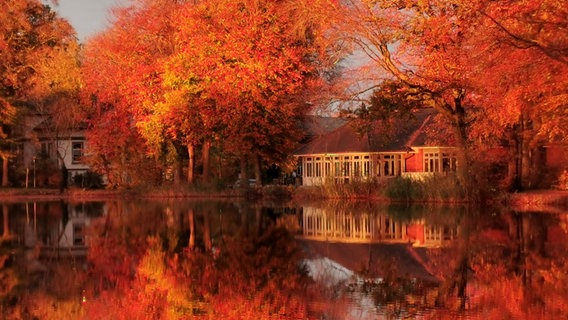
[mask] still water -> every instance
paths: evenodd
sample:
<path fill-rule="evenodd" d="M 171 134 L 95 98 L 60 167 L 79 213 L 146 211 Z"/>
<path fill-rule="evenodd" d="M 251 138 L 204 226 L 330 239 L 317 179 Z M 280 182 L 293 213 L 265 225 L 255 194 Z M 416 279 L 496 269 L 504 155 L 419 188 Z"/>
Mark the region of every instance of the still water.
<path fill-rule="evenodd" d="M 287 204 L 214 201 L 113 201 L 100 202 L 25 202 L 0 204 L 2 211 L 0 258 L 0 318 L 5 319 L 416 319 L 558 319 L 568 317 L 567 214 L 562 212 L 516 212 L 503 208 L 484 208 L 416 206 L 388 206 L 365 202 Z"/>

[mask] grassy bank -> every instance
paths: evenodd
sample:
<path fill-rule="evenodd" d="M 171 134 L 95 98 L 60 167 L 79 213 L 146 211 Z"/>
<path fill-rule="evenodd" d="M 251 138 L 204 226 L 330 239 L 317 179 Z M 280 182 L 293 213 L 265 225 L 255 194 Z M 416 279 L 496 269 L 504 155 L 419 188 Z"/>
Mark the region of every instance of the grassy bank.
<path fill-rule="evenodd" d="M 291 191 L 289 187 L 270 186 L 266 186 L 262 188 L 234 189 L 220 189 L 212 187 L 178 186 L 165 186 L 163 187 L 141 187 L 125 189 L 91 189 L 71 188 L 60 191 L 59 189 L 23 188 L 0 188 L 0 200 L 5 201 L 44 200 L 57 200 L 61 199 L 70 200 L 94 200 L 149 198 L 154 199 L 210 198 L 273 198 L 290 197 Z"/>
<path fill-rule="evenodd" d="M 439 177 L 432 177 L 422 180 L 412 180 L 399 177 L 395 177 L 387 180 L 378 180 L 370 182 L 354 182 L 347 184 L 328 184 L 320 186 L 306 187 L 300 187 L 295 190 L 294 194 L 294 198 L 299 199 L 363 199 L 393 202 L 436 202 L 453 203 L 470 202 L 474 201 L 473 197 L 467 191 L 459 182 L 456 178 L 441 176 Z"/>
<path fill-rule="evenodd" d="M 152 187 L 125 189 L 111 189 L 89 190 L 77 188 L 71 188 L 61 192 L 57 189 L 39 189 L 0 188 L 0 201 L 55 200 L 61 199 L 81 201 L 82 200 L 134 199 L 139 198 L 164 199 L 218 198 L 229 199 L 258 199 L 280 201 L 291 199 L 298 201 L 337 199 L 361 200 L 403 203 L 473 203 L 477 201 L 505 203 L 512 207 L 527 210 L 551 205 L 557 207 L 568 207 L 568 191 L 545 190 L 508 194 L 502 192 L 486 193 L 481 197 L 476 193 L 468 192 L 455 178 L 439 176 L 419 181 L 400 178 L 369 182 L 354 182 L 347 184 L 333 184 L 309 187 L 303 186 L 286 186 L 270 185 L 259 188 L 253 187 L 246 189 L 221 189 L 213 187 L 195 186 L 176 186 Z"/>
<path fill-rule="evenodd" d="M 354 182 L 346 184 L 328 184 L 310 187 L 302 186 L 298 187 L 270 185 L 259 188 L 254 187 L 238 189 L 227 188 L 222 189 L 211 186 L 187 186 L 142 187 L 127 189 L 104 189 L 92 190 L 77 188 L 66 189 L 62 192 L 57 189 L 0 189 L 0 199 L 6 200 L 39 199 L 45 199 L 100 200 L 118 198 L 236 198 L 285 200 L 291 198 L 298 200 L 344 199 L 401 202 L 465 202 L 469 200 L 464 189 L 460 187 L 456 179 L 451 177 L 435 177 L 420 181 L 414 181 L 402 178 L 394 178 L 386 180 L 378 180 L 370 182 Z"/>

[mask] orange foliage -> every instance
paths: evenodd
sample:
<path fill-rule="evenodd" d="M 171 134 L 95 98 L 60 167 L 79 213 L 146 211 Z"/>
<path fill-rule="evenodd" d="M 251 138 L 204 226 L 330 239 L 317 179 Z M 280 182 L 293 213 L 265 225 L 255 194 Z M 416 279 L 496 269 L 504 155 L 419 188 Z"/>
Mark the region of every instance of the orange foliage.
<path fill-rule="evenodd" d="M 292 0 L 283 2 L 261 1 L 202 1 L 198 3 L 160 0 L 138 0 L 133 6 L 116 12 L 117 20 L 111 28 L 88 43 L 84 54 L 85 100 L 94 103 L 91 113 L 92 135 L 97 153 L 105 157 L 105 161 L 113 165 L 136 154 L 128 146 L 138 147 L 143 153 L 163 157 L 166 147 L 194 147 L 206 141 L 214 143 L 225 152 L 240 154 L 259 154 L 269 161 L 284 161 L 300 136 L 296 128 L 300 117 L 310 110 L 308 91 L 321 85 L 319 69 L 325 56 L 319 38 L 325 22 L 318 14 L 308 15 L 303 9 L 308 5 L 306 0 Z M 105 148 L 104 141 L 111 136 L 117 143 L 112 147 L 127 156 L 117 157 Z M 291 13 L 297 13 L 303 20 L 297 21 Z M 136 136 L 142 137 L 146 143 L 143 147 Z"/>

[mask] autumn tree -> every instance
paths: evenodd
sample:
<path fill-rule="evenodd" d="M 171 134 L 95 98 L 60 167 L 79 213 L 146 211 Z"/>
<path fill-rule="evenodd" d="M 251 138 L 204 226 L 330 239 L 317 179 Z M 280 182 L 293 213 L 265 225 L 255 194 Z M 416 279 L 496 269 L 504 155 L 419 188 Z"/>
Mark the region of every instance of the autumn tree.
<path fill-rule="evenodd" d="M 88 136 L 93 157 L 90 161 L 99 171 L 111 175 L 113 185 L 125 185 L 155 179 L 145 174 L 153 172 L 160 154 L 160 144 L 147 142 L 161 141 L 164 130 L 162 125 L 156 122 L 144 131 L 138 130 L 138 124 L 147 112 L 160 102 L 163 97 L 160 61 L 172 53 L 170 18 L 177 1 L 149 1 L 141 0 L 126 8 L 117 9 L 115 13 L 116 19 L 110 29 L 88 41 L 85 49 L 82 69 L 86 85 L 83 91 L 84 101 L 90 105 L 90 128 Z M 109 143 L 108 138 L 113 138 L 113 143 Z"/>
<path fill-rule="evenodd" d="M 461 151 L 458 173 L 465 185 L 471 185 L 468 172 L 470 163 L 466 111 L 467 83 L 463 82 L 464 71 L 450 62 L 437 57 L 437 51 L 443 52 L 455 50 L 461 40 L 459 26 L 450 27 L 452 21 L 446 21 L 445 17 L 452 15 L 457 9 L 449 3 L 442 1 L 425 2 L 403 1 L 364 1 L 350 1 L 344 6 L 345 12 L 342 24 L 345 37 L 354 45 L 356 50 L 361 50 L 374 68 L 375 85 L 386 79 L 393 79 L 399 83 L 398 95 L 409 101 L 419 101 L 422 105 L 433 107 L 446 118 L 452 129 L 451 136 Z"/>
<path fill-rule="evenodd" d="M 565 118 L 566 72 L 554 72 L 566 69 L 566 62 L 562 54 L 566 49 L 566 36 L 562 33 L 565 23 L 561 17 L 567 12 L 553 1 L 544 1 L 527 5 L 523 2 L 511 1 L 496 3 L 489 1 L 433 1 L 425 2 L 403 1 L 351 1 L 346 6 L 346 34 L 383 74 L 383 78 L 393 78 L 402 84 L 400 91 L 408 100 L 418 101 L 439 111 L 444 120 L 453 131 L 452 135 L 464 152 L 465 157 L 461 167 L 473 160 L 472 149 L 489 145 L 502 145 L 506 139 L 516 152 L 514 167 L 520 189 L 530 187 L 530 155 L 535 153 L 537 145 L 563 134 L 555 124 Z"/>
<path fill-rule="evenodd" d="M 82 83 L 79 66 L 79 55 L 80 47 L 78 42 L 74 39 L 69 39 L 64 47 L 53 48 L 49 55 L 50 59 L 43 62 L 37 67 L 38 75 L 34 90 L 28 94 L 28 99 L 33 103 L 33 111 L 42 122 L 40 127 L 43 140 L 53 146 L 50 154 L 39 154 L 39 160 L 46 162 L 51 166 L 59 170 L 59 181 L 61 189 L 67 187 L 67 170 L 64 159 L 68 157 L 72 150 L 60 145 L 60 140 L 69 140 L 85 127 L 84 114 L 79 95 L 80 89 Z M 51 172 L 44 172 L 45 175 Z M 36 144 L 40 143 L 36 140 Z"/>
<path fill-rule="evenodd" d="M 308 90 L 320 87 L 319 77 L 328 67 L 325 60 L 327 47 L 320 40 L 327 25 L 323 12 L 311 13 L 310 6 L 317 4 L 322 10 L 334 2 L 293 0 L 275 3 L 268 1 L 246 1 L 242 3 L 227 1 L 182 2 L 165 0 L 139 0 L 129 7 L 116 12 L 116 20 L 111 28 L 89 42 L 84 54 L 85 98 L 92 103 L 91 113 L 91 148 L 107 168 L 128 167 L 129 158 L 136 154 L 150 156 L 174 166 L 174 177 L 180 177 L 181 150 L 185 147 L 188 160 L 187 181 L 193 183 L 196 150 L 200 145 L 203 168 L 202 177 L 206 183 L 209 177 L 209 152 L 212 147 L 240 157 L 245 169 L 248 156 L 254 160 L 259 183 L 261 162 L 276 163 L 284 161 L 298 139 L 297 125 L 302 115 L 310 109 Z M 114 145 L 106 143 L 109 136 L 114 137 Z M 167 161 L 167 154 L 173 155 L 173 161 Z"/>
<path fill-rule="evenodd" d="M 317 85 L 318 70 L 315 63 L 322 63 L 324 57 L 318 42 L 325 25 L 321 17 L 307 15 L 304 10 L 308 4 L 301 1 L 288 1 L 280 3 L 265 1 L 248 1 L 237 3 L 230 1 L 204 1 L 197 4 L 188 3 L 180 10 L 176 47 L 180 51 L 167 65 L 165 77 L 170 88 L 182 92 L 188 102 L 196 97 L 210 104 L 205 104 L 208 108 L 197 112 L 201 122 L 194 124 L 195 128 L 205 128 L 206 140 L 216 136 L 222 138 L 223 149 L 241 158 L 241 179 L 246 180 L 247 157 L 256 164 L 256 182 L 260 184 L 259 161 L 274 163 L 282 162 L 290 151 L 298 137 L 296 126 L 300 117 L 308 111 L 308 99 L 301 94 Z M 185 108 L 202 108 L 198 102 Z M 189 149 L 198 141 L 190 140 Z M 294 20 L 299 17 L 300 24 Z"/>
<path fill-rule="evenodd" d="M 539 149 L 549 143 L 565 143 L 566 129 L 562 124 L 568 119 L 566 99 L 568 95 L 568 63 L 565 56 L 568 51 L 568 37 L 565 31 L 567 10 L 562 4 L 548 0 L 530 3 L 515 1 L 505 1 L 497 3 L 480 0 L 465 4 L 470 12 L 469 17 L 469 28 L 463 31 L 467 40 L 464 45 L 468 48 L 475 48 L 463 63 L 470 66 L 470 79 L 475 90 L 474 103 L 482 107 L 476 119 L 473 134 L 484 142 L 495 141 L 494 137 L 500 137 L 511 149 L 509 167 L 513 169 L 510 179 L 513 183 L 512 187 L 517 190 L 537 187 L 543 175 Z"/>
<path fill-rule="evenodd" d="M 34 99 L 42 99 L 51 94 L 58 85 L 55 80 L 50 78 L 47 74 L 53 74 L 53 70 L 47 66 L 59 55 L 76 44 L 75 33 L 71 26 L 63 19 L 57 16 L 48 6 L 37 0 L 17 0 L 0 3 L 0 73 L 2 80 L 0 87 L 0 123 L 2 127 L 0 134 L 2 146 L 3 171 L 2 186 L 8 185 L 8 159 L 10 155 L 8 148 L 10 138 L 13 138 L 13 129 L 18 115 L 23 115 L 28 107 L 34 103 Z"/>

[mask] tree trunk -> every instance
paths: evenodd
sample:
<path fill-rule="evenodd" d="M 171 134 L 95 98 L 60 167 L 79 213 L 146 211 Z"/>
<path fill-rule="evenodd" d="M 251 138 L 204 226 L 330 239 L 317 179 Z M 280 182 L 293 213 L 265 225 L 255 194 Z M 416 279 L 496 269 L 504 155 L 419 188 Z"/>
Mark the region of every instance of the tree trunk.
<path fill-rule="evenodd" d="M 7 204 L 2 204 L 3 222 L 3 232 L 2 237 L 4 238 L 8 238 L 10 234 L 9 229 L 9 213 Z"/>
<path fill-rule="evenodd" d="M 9 185 L 8 174 L 8 157 L 2 157 L 2 187 L 6 187 Z"/>
<path fill-rule="evenodd" d="M 516 175 L 517 169 L 517 154 L 515 150 L 515 154 L 511 156 L 507 163 L 507 173 L 506 184 L 507 188 L 509 191 L 513 191 L 517 189 L 517 173 Z"/>
<path fill-rule="evenodd" d="M 470 193 L 473 190 L 475 183 L 470 171 L 471 163 L 472 159 L 468 141 L 468 135 L 466 129 L 467 125 L 465 117 L 465 110 L 462 104 L 463 102 L 463 93 L 456 93 L 454 100 L 453 125 L 461 154 L 460 158 L 461 162 L 457 169 L 458 179 L 463 182 L 466 192 Z M 467 196 L 471 198 L 471 195 Z"/>
<path fill-rule="evenodd" d="M 210 220 L 209 215 L 210 211 L 205 209 L 204 214 L 204 218 L 203 239 L 206 252 L 211 252 L 212 248 L 211 231 Z"/>
<path fill-rule="evenodd" d="M 183 171 L 183 167 L 181 159 L 180 160 L 181 156 L 176 152 L 176 158 L 173 165 L 173 173 L 174 185 L 180 185 L 182 180 Z"/>
<path fill-rule="evenodd" d="M 523 144 L 521 151 L 521 166 L 520 170 L 521 184 L 521 189 L 524 190 L 530 189 L 532 185 L 531 186 L 530 176 L 531 154 L 529 147 L 528 149 L 528 144 L 524 143 Z"/>
<path fill-rule="evenodd" d="M 515 188 L 519 191 L 525 190 L 531 187 L 530 178 L 531 155 L 530 150 L 530 145 L 528 137 L 528 129 L 527 122 L 523 114 L 521 114 L 519 120 L 518 129 L 516 132 L 517 137 L 516 138 L 517 142 L 516 146 L 517 150 L 516 151 L 517 159 Z"/>
<path fill-rule="evenodd" d="M 262 185 L 261 164 L 260 166 L 260 156 L 256 155 L 255 155 L 253 159 L 254 159 L 254 168 L 255 178 L 256 182 L 255 183 L 257 187 L 261 187 Z"/>
<path fill-rule="evenodd" d="M 240 234 L 241 237 L 248 237 L 249 235 L 249 212 L 248 207 L 245 207 L 245 204 L 238 204 L 238 211 L 241 217 Z"/>
<path fill-rule="evenodd" d="M 203 171 L 202 178 L 204 183 L 207 184 L 209 181 L 210 157 L 209 159 L 210 154 L 210 150 L 211 142 L 207 140 L 206 140 L 203 145 L 203 151 L 202 149 L 203 157 Z"/>
<path fill-rule="evenodd" d="M 194 181 L 194 166 L 195 158 L 194 149 L 194 145 L 190 143 L 190 144 L 187 145 L 187 149 L 189 158 L 188 165 L 187 179 L 188 183 L 192 184 Z"/>
<path fill-rule="evenodd" d="M 261 206 L 256 205 L 255 208 L 255 223 L 256 223 L 255 228 L 256 230 L 255 229 L 256 236 L 260 237 L 262 233 L 262 210 Z"/>
<path fill-rule="evenodd" d="M 64 191 L 68 186 L 68 174 L 69 176 L 68 170 L 63 162 L 62 161 L 61 172 L 60 193 L 61 193 L 65 192 Z"/>
<path fill-rule="evenodd" d="M 190 234 L 189 237 L 189 244 L 188 242 L 189 249 L 193 250 L 195 246 L 195 228 L 194 209 L 192 208 L 191 207 L 188 211 L 188 217 Z"/>

